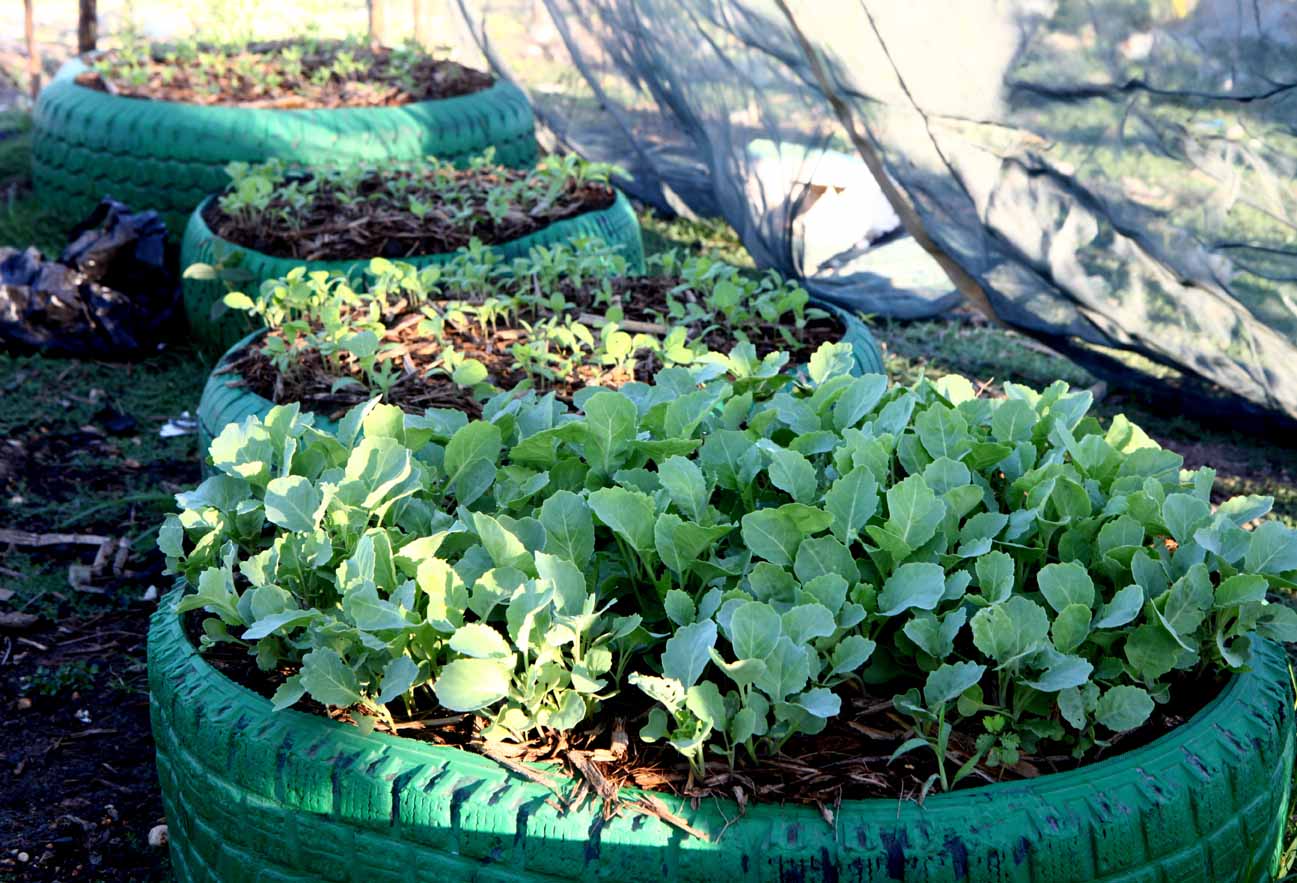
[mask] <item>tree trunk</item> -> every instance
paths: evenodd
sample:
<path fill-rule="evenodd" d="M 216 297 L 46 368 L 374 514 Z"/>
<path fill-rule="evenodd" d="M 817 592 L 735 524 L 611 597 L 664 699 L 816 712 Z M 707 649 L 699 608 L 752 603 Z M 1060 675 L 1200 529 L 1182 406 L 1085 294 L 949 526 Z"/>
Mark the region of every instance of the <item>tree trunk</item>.
<path fill-rule="evenodd" d="M 78 53 L 85 53 L 94 51 L 97 46 L 97 33 L 98 29 L 97 14 L 97 0 L 79 0 L 78 41 Z"/>
<path fill-rule="evenodd" d="M 386 30 L 385 0 L 367 0 L 369 40 L 372 46 L 378 47 L 384 44 L 384 38 Z"/>
<path fill-rule="evenodd" d="M 35 33 L 33 4 L 34 0 L 24 0 L 25 28 L 25 37 L 28 60 L 29 86 L 31 96 L 34 100 L 39 93 L 41 82 L 41 62 L 36 42 Z"/>

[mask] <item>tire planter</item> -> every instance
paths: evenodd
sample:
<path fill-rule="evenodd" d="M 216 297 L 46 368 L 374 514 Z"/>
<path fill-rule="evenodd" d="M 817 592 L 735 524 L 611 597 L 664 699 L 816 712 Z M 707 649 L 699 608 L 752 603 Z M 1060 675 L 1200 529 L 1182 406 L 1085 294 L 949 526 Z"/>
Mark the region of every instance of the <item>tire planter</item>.
<path fill-rule="evenodd" d="M 533 246 L 552 245 L 585 236 L 599 237 L 610 245 L 619 247 L 632 272 L 643 272 L 645 265 L 641 232 L 638 219 L 628 199 L 619 190 L 612 206 L 555 222 L 537 232 L 491 247 L 507 259 L 525 257 Z M 214 263 L 218 244 L 224 253 L 242 253 L 241 267 L 253 275 L 245 287 L 246 292 L 255 293 L 263 281 L 282 276 L 295 267 L 304 266 L 309 270 L 329 270 L 349 274 L 362 272 L 370 259 L 335 261 L 307 261 L 272 256 L 231 243 L 212 232 L 202 215 L 210 197 L 190 214 L 181 245 L 181 267 L 196 263 Z M 183 283 L 184 304 L 192 333 L 201 344 L 218 351 L 227 347 L 253 329 L 252 319 L 244 314 L 225 313 L 213 320 L 212 308 L 225 294 L 226 288 L 221 281 L 185 279 Z M 417 266 L 445 263 L 453 257 L 454 252 L 403 258 L 404 262 Z"/>
<path fill-rule="evenodd" d="M 419 159 L 431 154 L 447 160 L 466 159 L 493 145 L 500 163 L 528 168 L 537 158 L 533 113 L 523 91 L 505 80 L 474 94 L 397 106 L 291 110 L 198 105 L 118 96 L 77 85 L 74 78 L 87 68 L 79 59 L 68 61 L 39 96 L 33 115 L 32 173 L 36 196 L 70 227 L 81 220 L 107 194 L 137 209 L 157 209 L 174 237 L 181 235 L 190 212 L 204 197 L 227 184 L 223 166 L 232 161 L 261 162 L 275 157 L 307 165 L 350 159 Z"/>
<path fill-rule="evenodd" d="M 433 880 L 476 881 L 864 881 L 909 880 L 1028 881 L 1258 881 L 1270 879 L 1277 865 L 1288 802 L 1294 743 L 1292 699 L 1284 651 L 1270 642 L 1259 643 L 1255 670 L 1235 678 L 1205 709 L 1179 728 L 1144 747 L 1068 772 L 928 797 L 924 803 L 881 799 L 843 802 L 832 827 L 810 806 L 753 805 L 742 815 L 730 801 L 704 801 L 697 807 L 663 794 L 660 799 L 710 840 L 695 839 L 655 819 L 627 811 L 606 821 L 597 806 L 563 814 L 553 807 L 553 792 L 471 752 L 378 734 L 363 737 L 356 728 L 295 710 L 273 712 L 270 702 L 208 666 L 185 636 L 176 607 L 182 588 L 164 597 L 150 624 L 148 656 L 152 724 L 176 878 L 181 881 Z"/>
<path fill-rule="evenodd" d="M 252 415 L 264 417 L 274 405 L 271 401 L 242 386 L 229 387 L 230 375 L 219 373 L 233 353 L 259 339 L 265 330 L 256 330 L 245 335 L 226 351 L 207 380 L 198 405 L 197 416 L 200 457 L 205 461 L 210 443 L 227 424 L 239 422 Z M 853 344 L 853 354 L 859 374 L 885 373 L 879 348 L 875 340 L 863 323 L 853 315 L 830 304 L 819 304 L 839 316 L 847 328 L 842 340 Z M 331 430 L 335 427 L 334 423 L 317 415 L 317 426 Z"/>

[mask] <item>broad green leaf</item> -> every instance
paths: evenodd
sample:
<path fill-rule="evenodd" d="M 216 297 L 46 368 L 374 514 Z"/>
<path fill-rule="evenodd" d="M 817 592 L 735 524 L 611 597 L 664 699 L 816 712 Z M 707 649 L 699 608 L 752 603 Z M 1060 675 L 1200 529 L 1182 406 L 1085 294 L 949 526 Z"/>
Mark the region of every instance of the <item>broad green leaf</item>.
<path fill-rule="evenodd" d="M 985 608 L 974 614 L 971 624 L 974 645 L 983 653 L 1002 665 L 1007 665 L 1042 646 L 1048 636 L 1049 622 L 1046 612 L 1039 604 L 1015 594 L 1002 603 Z"/>
<path fill-rule="evenodd" d="M 1274 502 L 1273 497 L 1256 495 L 1235 496 L 1220 504 L 1216 512 L 1229 518 L 1236 526 L 1242 526 L 1253 520 L 1263 517 L 1271 511 Z"/>
<path fill-rule="evenodd" d="M 849 674 L 856 671 L 868 661 L 876 648 L 875 642 L 858 635 L 849 635 L 837 644 L 831 652 L 830 661 L 831 666 L 829 676 Z"/>
<path fill-rule="evenodd" d="M 940 404 L 935 404 L 917 415 L 914 420 L 914 425 L 922 445 L 933 459 L 945 457 L 957 461 L 970 450 L 972 442 L 968 430 L 967 422 L 959 411 Z"/>
<path fill-rule="evenodd" d="M 781 636 L 776 643 L 775 649 L 765 658 L 766 670 L 757 681 L 756 686 L 774 701 L 782 701 L 785 697 L 801 691 L 805 686 L 810 676 L 810 655 L 807 649 L 796 645 L 786 636 Z"/>
<path fill-rule="evenodd" d="M 774 564 L 781 565 L 791 565 L 803 535 L 790 517 L 776 510 L 762 509 L 745 514 L 741 521 L 741 535 L 746 547 L 756 555 Z"/>
<path fill-rule="evenodd" d="M 512 666 L 504 661 L 495 659 L 460 658 L 452 661 L 442 668 L 433 686 L 437 699 L 444 708 L 453 712 L 469 712 L 476 711 L 496 703 L 508 695 Z"/>
<path fill-rule="evenodd" d="M 226 568 L 211 567 L 202 571 L 199 576 L 195 594 L 183 596 L 177 607 L 177 612 L 182 613 L 198 609 L 205 609 L 216 614 L 226 625 L 242 625 L 246 624 L 243 614 L 238 609 L 239 597 L 235 590 L 232 573 Z"/>
<path fill-rule="evenodd" d="M 586 575 L 580 568 L 568 559 L 538 551 L 534 556 L 537 575 L 553 587 L 556 594 L 556 608 L 561 612 L 568 615 L 578 615 L 584 610 L 588 597 Z"/>
<path fill-rule="evenodd" d="M 1109 688 L 1100 698 L 1094 714 L 1098 722 L 1114 732 L 1123 732 L 1140 726 L 1147 721 L 1154 709 L 1154 702 L 1147 692 L 1138 686 L 1120 685 Z"/>
<path fill-rule="evenodd" d="M 808 459 L 801 454 L 784 448 L 773 447 L 766 450 L 772 460 L 767 470 L 773 485 L 790 495 L 795 501 L 808 504 L 816 498 L 817 482 L 815 470 Z"/>
<path fill-rule="evenodd" d="M 379 597 L 373 583 L 367 583 L 360 588 L 347 592 L 343 599 L 344 610 L 358 629 L 373 632 L 412 629 L 413 626 L 395 604 Z"/>
<path fill-rule="evenodd" d="M 678 626 L 689 625 L 697 619 L 697 610 L 691 595 L 677 588 L 673 588 L 668 591 L 664 599 L 664 609 L 669 620 Z"/>
<path fill-rule="evenodd" d="M 1297 532 L 1276 521 L 1265 521 L 1255 529 L 1244 560 L 1244 567 L 1247 572 L 1256 573 L 1282 574 L 1297 569 Z"/>
<path fill-rule="evenodd" d="M 1210 508 L 1207 502 L 1195 496 L 1182 494 L 1169 494 L 1163 504 L 1162 518 L 1172 536 L 1178 543 L 1183 544 L 1191 542 L 1195 531 L 1200 527 L 1205 526 L 1211 516 Z"/>
<path fill-rule="evenodd" d="M 320 491 L 306 478 L 299 476 L 289 476 L 272 479 L 266 486 L 264 502 L 267 520 L 286 530 L 306 532 L 314 530 L 318 523 L 323 497 Z"/>
<path fill-rule="evenodd" d="M 932 610 L 943 597 L 945 590 L 945 573 L 939 565 L 928 563 L 908 563 L 902 565 L 886 581 L 877 599 L 879 613 L 884 616 L 892 616 L 912 608 Z"/>
<path fill-rule="evenodd" d="M 658 516 L 653 528 L 654 546 L 663 563 L 679 576 L 685 574 L 698 562 L 703 553 L 712 548 L 718 540 L 728 534 L 732 529 L 728 524 L 706 527 L 682 520 L 672 513 L 664 513 Z"/>
<path fill-rule="evenodd" d="M 1088 606 L 1078 603 L 1071 603 L 1060 610 L 1051 627 L 1051 638 L 1056 649 L 1062 653 L 1070 653 L 1079 648 L 1088 636 L 1090 631 L 1092 612 Z"/>
<path fill-rule="evenodd" d="M 207 478 L 193 491 L 174 495 L 180 509 L 199 509 L 210 507 L 225 511 L 233 510 L 238 503 L 248 498 L 250 494 L 250 485 L 245 479 L 218 473 Z"/>
<path fill-rule="evenodd" d="M 1129 585 L 1118 591 L 1110 602 L 1103 605 L 1092 623 L 1093 628 L 1098 629 L 1115 628 L 1131 622 L 1138 614 L 1143 605 L 1144 599 L 1143 589 L 1137 585 Z"/>
<path fill-rule="evenodd" d="M 1094 584 L 1087 570 L 1076 562 L 1067 562 L 1047 565 L 1038 572 L 1038 587 L 1046 600 L 1055 611 L 1060 611 L 1071 604 L 1080 604 L 1088 609 L 1093 607 L 1095 596 Z"/>
<path fill-rule="evenodd" d="M 471 516 L 474 528 L 495 567 L 515 568 L 530 572 L 534 571 L 531 553 L 519 536 L 508 528 L 499 520 L 482 512 L 472 512 Z"/>
<path fill-rule="evenodd" d="M 827 573 L 804 582 L 800 588 L 803 593 L 829 609 L 835 616 L 839 614 L 845 604 L 849 586 L 848 581 L 837 573 Z"/>
<path fill-rule="evenodd" d="M 447 486 L 454 494 L 460 505 L 469 506 L 484 494 L 495 480 L 496 464 L 502 445 L 501 431 L 495 424 L 475 420 L 456 431 L 446 446 L 444 460 L 444 467 L 447 477 Z"/>
<path fill-rule="evenodd" d="M 841 710 L 841 699 L 834 693 L 826 688 L 818 687 L 800 693 L 792 699 L 792 703 L 816 718 L 826 719 L 837 716 Z M 799 729 L 804 732 L 813 732 L 810 728 L 803 725 Z"/>
<path fill-rule="evenodd" d="M 1221 581 L 1215 591 L 1214 606 L 1218 610 L 1265 601 L 1269 583 L 1265 578 L 1254 574 L 1238 574 Z"/>
<path fill-rule="evenodd" d="M 931 540 L 946 513 L 945 503 L 939 500 L 921 476 L 910 476 L 886 491 L 889 518 L 885 525 L 886 530 L 911 549 L 916 549 Z"/>
<path fill-rule="evenodd" d="M 858 466 L 836 480 L 824 495 L 824 506 L 833 519 L 832 527 L 834 535 L 842 542 L 848 543 L 855 539 L 858 533 L 877 510 L 879 501 L 877 480 L 867 467 Z"/>
<path fill-rule="evenodd" d="M 327 706 L 348 707 L 360 701 L 361 697 L 355 673 L 342 659 L 338 652 L 328 647 L 318 647 L 303 655 L 300 676 L 301 686 L 317 701 Z"/>
<path fill-rule="evenodd" d="M 802 535 L 808 536 L 818 533 L 830 527 L 833 523 L 833 516 L 824 510 L 813 506 L 795 502 L 789 502 L 778 506 L 776 511 L 788 516 Z"/>
<path fill-rule="evenodd" d="M 917 611 L 906 623 L 903 629 L 905 635 L 927 654 L 938 660 L 946 659 L 953 651 L 955 639 L 967 620 L 967 612 L 962 608 L 958 608 L 939 618 L 929 611 Z"/>
<path fill-rule="evenodd" d="M 727 489 L 745 492 L 760 466 L 761 456 L 759 449 L 755 447 L 756 438 L 747 431 L 729 430 L 717 430 L 707 436 L 700 451 L 700 460 L 704 471 L 714 478 L 716 483 Z"/>
<path fill-rule="evenodd" d="M 408 656 L 403 654 L 393 657 L 385 666 L 382 674 L 380 693 L 375 699 L 380 706 L 391 702 L 411 689 L 419 673 L 419 666 Z"/>
<path fill-rule="evenodd" d="M 449 644 L 451 650 L 466 657 L 481 659 L 506 659 L 512 656 L 513 650 L 509 643 L 495 628 L 483 623 L 469 623 L 458 628 L 451 637 Z"/>
<path fill-rule="evenodd" d="M 625 540 L 634 549 L 641 552 L 652 550 L 654 546 L 654 527 L 657 515 L 653 499 L 644 493 L 619 487 L 606 487 L 590 493 L 589 504 L 595 515 L 606 525 Z"/>
<path fill-rule="evenodd" d="M 585 403 L 586 424 L 585 447 L 586 458 L 592 469 L 605 475 L 609 475 L 623 464 L 625 456 L 636 434 L 638 414 L 634 403 L 622 393 L 604 390 L 594 394 Z"/>
<path fill-rule="evenodd" d="M 702 522 L 708 506 L 708 490 L 702 472 L 694 462 L 681 456 L 673 456 L 658 464 L 658 474 L 662 485 L 671 497 L 673 502 L 688 519 L 697 522 Z"/>
<path fill-rule="evenodd" d="M 859 574 L 854 558 L 848 548 L 834 537 L 821 537 L 804 539 L 797 548 L 794 566 L 794 571 L 798 579 L 805 583 L 827 574 L 837 574 L 849 583 L 858 582 Z"/>
<path fill-rule="evenodd" d="M 1089 661 L 1077 656 L 1065 655 L 1054 661 L 1040 677 L 1032 681 L 1025 681 L 1028 686 L 1045 693 L 1054 693 L 1079 687 L 1088 682 L 1093 671 L 1093 666 Z M 1088 615 L 1088 610 L 1084 612 Z"/>
<path fill-rule="evenodd" d="M 541 506 L 539 519 L 546 531 L 545 551 L 571 561 L 579 567 L 585 567 L 594 552 L 595 540 L 593 520 L 589 507 L 581 497 L 567 490 L 560 490 L 545 498 Z"/>
<path fill-rule="evenodd" d="M 722 729 L 727 726 L 729 718 L 724 701 L 717 686 L 712 681 L 704 681 L 689 688 L 685 695 L 685 705 L 698 719 L 715 728 Z"/>
<path fill-rule="evenodd" d="M 986 670 L 986 666 L 970 662 L 959 662 L 954 664 L 944 663 L 928 674 L 923 690 L 924 700 L 929 708 L 936 708 L 957 698 L 980 681 Z"/>
<path fill-rule="evenodd" d="M 752 601 L 740 604 L 734 611 L 729 624 L 729 638 L 735 654 L 739 659 L 763 659 L 771 652 L 782 631 L 781 617 L 770 605 L 760 602 Z"/>
<path fill-rule="evenodd" d="M 992 416 L 991 428 L 995 441 L 1013 443 L 1030 440 L 1033 429 L 1039 418 L 1034 409 L 1026 402 L 1016 399 L 1006 399 L 997 404 Z"/>
<path fill-rule="evenodd" d="M 1193 651 L 1197 644 L 1192 638 L 1193 634 L 1200 626 L 1213 606 L 1213 588 L 1206 567 L 1200 564 L 1190 569 L 1186 575 L 1177 581 L 1163 599 L 1159 599 L 1160 605 L 1155 604 L 1153 608 L 1162 623 L 1185 650 Z"/>
<path fill-rule="evenodd" d="M 960 547 L 957 553 L 960 557 L 976 557 L 986 555 L 991 549 L 992 541 L 1008 524 L 1008 516 L 1002 513 L 992 512 L 983 512 L 971 516 L 960 529 Z"/>
<path fill-rule="evenodd" d="M 704 419 L 711 411 L 716 402 L 716 398 L 710 391 L 701 390 L 673 398 L 668 404 L 665 411 L 663 427 L 664 435 L 669 438 L 689 439 Z"/>
<path fill-rule="evenodd" d="M 812 355 L 808 363 L 808 373 L 812 382 L 818 385 L 824 383 L 832 377 L 849 374 L 854 364 L 854 348 L 852 343 L 822 343 Z"/>
<path fill-rule="evenodd" d="M 663 674 L 667 678 L 676 680 L 687 689 L 695 684 L 710 660 L 710 651 L 715 645 L 717 634 L 716 624 L 710 620 L 680 627 L 666 643 L 662 656 Z"/>
<path fill-rule="evenodd" d="M 300 674 L 288 677 L 275 691 L 271 698 L 272 707 L 276 711 L 284 710 L 295 704 L 307 693 L 301 682 Z"/>
<path fill-rule="evenodd" d="M 836 625 L 832 612 L 819 603 L 808 603 L 795 606 L 784 613 L 781 618 L 783 631 L 795 644 L 802 645 L 816 638 L 826 637 L 835 633 Z"/>
<path fill-rule="evenodd" d="M 975 566 L 980 593 L 990 604 L 998 603 L 1008 598 L 1014 586 L 1014 561 L 1008 554 L 998 551 L 992 551 L 976 559 Z"/>
<path fill-rule="evenodd" d="M 320 611 L 313 609 L 286 610 L 258 619 L 240 636 L 243 641 L 255 641 L 273 634 L 284 634 L 321 616 Z"/>
<path fill-rule="evenodd" d="M 839 431 L 857 424 L 878 404 L 887 388 L 887 377 L 879 374 L 871 374 L 854 378 L 834 404 L 833 411 L 834 426 Z"/>
<path fill-rule="evenodd" d="M 1150 682 L 1154 681 L 1171 671 L 1177 660 L 1182 649 L 1174 637 L 1163 628 L 1153 624 L 1145 624 L 1136 628 L 1127 636 L 1124 648 L 1125 657 L 1137 675 L 1144 680 Z"/>

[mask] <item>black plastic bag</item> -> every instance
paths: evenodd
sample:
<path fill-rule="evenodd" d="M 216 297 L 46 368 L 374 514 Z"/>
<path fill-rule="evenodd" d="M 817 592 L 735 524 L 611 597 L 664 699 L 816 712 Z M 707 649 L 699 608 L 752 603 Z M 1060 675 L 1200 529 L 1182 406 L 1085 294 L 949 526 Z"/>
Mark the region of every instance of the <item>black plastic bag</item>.
<path fill-rule="evenodd" d="M 133 212 L 125 204 L 107 198 L 70 234 L 70 241 L 57 262 L 46 260 L 38 249 L 0 248 L 0 339 L 8 350 L 107 359 L 141 358 L 155 351 L 178 316 L 179 286 L 175 274 L 166 267 L 166 226 L 155 211 Z"/>

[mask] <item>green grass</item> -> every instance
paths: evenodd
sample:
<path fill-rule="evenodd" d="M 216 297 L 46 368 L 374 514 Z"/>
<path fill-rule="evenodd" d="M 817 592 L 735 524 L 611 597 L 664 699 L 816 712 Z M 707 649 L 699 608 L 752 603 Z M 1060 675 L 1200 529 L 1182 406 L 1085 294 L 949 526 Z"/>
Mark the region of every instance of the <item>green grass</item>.
<path fill-rule="evenodd" d="M 59 254 L 65 241 L 63 228 L 38 202 L 31 193 L 28 184 L 31 144 L 31 124 L 29 114 L 19 111 L 0 112 L 0 244 L 21 248 L 34 244 L 46 254 L 55 256 Z"/>

